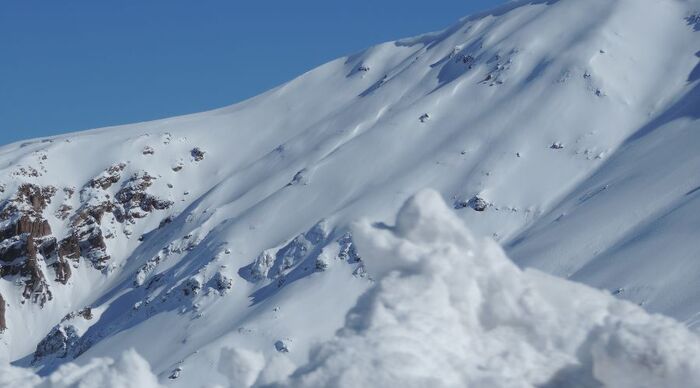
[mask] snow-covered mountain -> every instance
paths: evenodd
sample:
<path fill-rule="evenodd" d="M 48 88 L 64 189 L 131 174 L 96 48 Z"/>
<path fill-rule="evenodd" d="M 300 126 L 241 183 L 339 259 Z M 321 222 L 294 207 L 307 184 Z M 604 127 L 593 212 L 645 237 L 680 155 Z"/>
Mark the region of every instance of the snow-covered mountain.
<path fill-rule="evenodd" d="M 472 273 L 455 258 L 454 250 L 482 252 L 479 243 L 454 243 L 473 239 L 453 217 L 461 219 L 477 235 L 495 238 L 516 263 L 605 289 L 654 313 L 664 313 L 695 329 L 700 322 L 700 249 L 693 237 L 700 224 L 700 131 L 700 0 L 552 0 L 518 2 L 466 19 L 443 31 L 383 44 L 327 64 L 258 97 L 233 106 L 189 116 L 57 136 L 0 148 L 0 360 L 47 375 L 63 364 L 55 380 L 77 368 L 110 369 L 97 358 L 116 357 L 133 348 L 114 368 L 141 370 L 145 358 L 162 385 L 185 386 L 285 382 L 294 385 L 355 385 L 364 369 L 381 380 L 383 367 L 416 374 L 415 385 L 533 386 L 573 379 L 588 387 L 598 382 L 621 387 L 619 369 L 638 372 L 638 384 L 696 382 L 700 361 L 692 346 L 698 340 L 681 326 L 594 291 L 532 271 L 519 272 L 490 247 L 483 256 L 497 263 Z M 487 373 L 463 376 L 446 366 L 444 381 L 411 366 L 411 358 L 375 365 L 402 353 L 388 346 L 373 353 L 377 363 L 351 369 L 353 344 L 358 344 L 355 356 L 368 354 L 373 345 L 411 343 L 405 333 L 393 337 L 386 318 L 410 327 L 425 325 L 455 334 L 455 338 L 435 334 L 438 361 L 454 340 L 456 359 L 478 370 L 504 372 L 500 379 Z M 426 228 L 390 227 L 403 203 L 427 186 L 438 190 L 452 212 L 422 204 L 441 216 L 427 217 Z M 436 277 L 450 285 L 447 299 L 461 304 L 443 314 L 465 316 L 464 326 L 440 326 L 425 305 L 446 300 L 429 292 Z M 443 255 L 456 272 L 401 263 L 415 256 L 408 247 L 425 243 L 431 258 Z M 476 342 L 468 336 L 500 327 L 528 327 L 537 322 L 563 333 L 535 330 Z M 477 324 L 467 314 L 485 301 L 505 305 Z M 509 357 L 494 352 L 509 343 L 532 347 L 513 351 L 513 362 L 524 365 L 509 372 L 501 366 Z M 648 375 L 635 366 L 648 351 L 659 356 Z M 465 359 L 459 351 L 476 346 L 493 363 Z M 627 341 L 647 331 L 670 338 L 668 342 Z M 459 279 L 485 296 L 479 301 L 459 294 Z M 351 226 L 360 217 L 379 223 L 376 228 Z M 407 305 L 383 316 L 376 305 Z M 412 273 L 424 273 L 425 280 L 399 282 Z M 404 214 L 398 221 L 421 223 L 422 218 Z M 417 333 L 418 350 L 433 346 Z M 454 226 L 454 235 L 440 228 L 440 221 Z M 513 272 L 511 285 L 498 277 Z M 39 384 L 39 378 L 28 376 L 25 384 Z M 667 354 L 686 355 L 685 359 L 666 358 Z M 345 366 L 353 376 L 337 372 Z"/>

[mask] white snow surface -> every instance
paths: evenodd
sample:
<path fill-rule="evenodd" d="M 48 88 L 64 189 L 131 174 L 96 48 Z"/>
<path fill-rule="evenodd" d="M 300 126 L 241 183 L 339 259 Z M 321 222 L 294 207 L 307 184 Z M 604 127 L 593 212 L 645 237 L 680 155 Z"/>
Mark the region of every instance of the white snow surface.
<path fill-rule="evenodd" d="M 52 297 L 43 307 L 21 296 L 26 277 L 12 275 L 0 279 L 7 329 L 0 334 L 0 361 L 8 375 L 25 376 L 27 384 L 70 384 L 61 377 L 88 369 L 116 377 L 122 369 L 152 370 L 159 384 L 170 386 L 322 385 L 378 385 L 391 379 L 417 385 L 568 386 L 691 386 L 698 378 L 697 339 L 671 320 L 643 312 L 668 315 L 695 332 L 700 326 L 700 248 L 695 239 L 700 223 L 700 7 L 699 0 L 553 0 L 513 2 L 489 12 L 466 17 L 444 31 L 382 44 L 326 64 L 251 100 L 213 111 L 157 121 L 86 131 L 0 147 L 0 203 L 12 198 L 23 183 L 57 188 L 43 214 L 58 241 L 70 235 L 70 219 L 58 217 L 65 204 L 75 211 L 115 198 L 120 189 L 138 184 L 130 177 L 153 177 L 148 193 L 173 205 L 122 220 L 107 212 L 98 224 L 109 256 L 104 269 L 96 269 L 86 256 L 72 262 L 68 284 L 60 284 L 51 258 L 37 257 Z M 71 335 L 60 352 L 37 358 L 34 350 L 49 333 Z M 394 227 L 350 226 L 360 218 L 390 224 L 408 198 L 428 186 L 440 194 L 421 194 L 404 206 Z M 124 167 L 117 182 L 104 190 L 87 184 L 121 162 Z M 614 297 L 545 274 L 551 274 L 615 293 Z M 91 306 L 91 318 L 65 316 Z M 518 267 L 511 264 L 487 237 L 497 241 Z"/>

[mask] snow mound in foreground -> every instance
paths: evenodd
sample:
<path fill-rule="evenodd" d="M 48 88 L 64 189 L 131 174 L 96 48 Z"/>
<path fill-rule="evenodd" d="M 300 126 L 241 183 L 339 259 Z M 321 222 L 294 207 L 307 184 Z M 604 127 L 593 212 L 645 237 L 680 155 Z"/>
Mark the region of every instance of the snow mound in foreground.
<path fill-rule="evenodd" d="M 256 350 L 223 349 L 217 370 L 229 379 L 231 386 L 263 386 L 349 387 L 364 386 L 447 387 L 553 387 L 568 386 L 591 387 L 697 387 L 700 380 L 700 340 L 683 326 L 669 318 L 649 314 L 637 306 L 597 290 L 531 270 L 523 271 L 509 261 L 499 246 L 490 239 L 476 239 L 446 205 L 437 192 L 423 191 L 407 201 L 400 211 L 394 227 L 361 222 L 355 226 L 355 236 L 369 271 L 376 282 L 348 314 L 345 325 L 334 340 L 318 345 L 310 355 L 308 364 L 295 367 L 285 355 L 280 354 L 267 360 Z M 147 387 L 158 386 L 145 361 L 130 351 L 117 361 L 98 359 L 85 366 L 65 365 L 44 381 L 16 367 L 0 371 L 0 385 L 67 387 L 83 381 L 84 386 Z M 198 371 L 205 386 L 208 371 Z"/>
<path fill-rule="evenodd" d="M 27 388 L 35 387 L 40 388 L 67 388 L 71 387 L 90 388 L 100 388 L 104 387 L 119 388 L 134 388 L 138 387 L 151 388 L 162 387 L 158 383 L 156 376 L 152 373 L 148 362 L 138 355 L 134 350 L 125 352 L 117 361 L 107 358 L 94 358 L 87 365 L 81 366 L 71 363 L 65 365 L 61 367 L 47 378 L 42 379 L 25 369 L 12 367 L 0 367 L 0 387 Z"/>
<path fill-rule="evenodd" d="M 435 191 L 424 191 L 407 201 L 400 211 L 394 227 L 361 223 L 356 228 L 357 242 L 370 273 L 377 280 L 375 286 L 359 300 L 336 339 L 317 348 L 307 365 L 298 369 L 286 384 L 294 386 L 520 387 L 583 386 L 632 387 L 691 387 L 700 385 L 700 340 L 680 324 L 668 318 L 649 314 L 637 306 L 597 290 L 531 270 L 522 271 L 507 258 L 500 247 L 490 239 L 476 240 Z"/>

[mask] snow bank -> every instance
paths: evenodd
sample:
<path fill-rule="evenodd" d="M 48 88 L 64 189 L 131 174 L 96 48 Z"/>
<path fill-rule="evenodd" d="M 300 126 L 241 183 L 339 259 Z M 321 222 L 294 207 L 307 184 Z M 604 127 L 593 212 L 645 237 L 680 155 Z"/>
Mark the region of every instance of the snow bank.
<path fill-rule="evenodd" d="M 151 371 L 148 363 L 133 350 L 125 352 L 117 361 L 107 358 L 94 358 L 87 365 L 81 366 L 71 363 L 61 367 L 47 378 L 42 379 L 25 369 L 8 366 L 0 366 L 0 387 L 27 388 L 31 387 L 44 388 L 67 388 L 71 387 L 90 388 L 101 388 L 105 387 L 116 388 L 156 388 L 160 386 L 156 377 Z"/>
<path fill-rule="evenodd" d="M 376 280 L 375 286 L 359 300 L 336 339 L 321 345 L 311 354 L 309 363 L 299 368 L 281 385 L 317 387 L 326 386 L 352 387 L 361 386 L 450 387 L 548 387 L 561 386 L 652 387 L 700 387 L 700 340 L 683 326 L 668 318 L 648 314 L 637 306 L 617 299 L 603 292 L 530 270 L 522 271 L 507 259 L 500 247 L 491 240 L 474 238 L 436 192 L 424 191 L 409 200 L 400 211 L 394 227 L 364 223 L 357 225 L 355 235 L 369 272 Z"/>

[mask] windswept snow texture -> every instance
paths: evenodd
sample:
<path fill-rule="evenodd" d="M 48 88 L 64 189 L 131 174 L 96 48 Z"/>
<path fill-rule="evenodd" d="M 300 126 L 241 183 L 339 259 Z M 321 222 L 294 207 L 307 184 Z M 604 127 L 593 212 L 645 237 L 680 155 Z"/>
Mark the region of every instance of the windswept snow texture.
<path fill-rule="evenodd" d="M 408 276 L 405 286 L 385 271 L 415 268 L 404 261 L 371 267 L 374 248 L 357 249 L 370 238 L 350 228 L 352 222 L 363 217 L 389 224 L 407 198 L 424 188 L 433 187 L 477 236 L 493 237 L 520 268 L 534 268 L 604 289 L 651 312 L 669 315 L 694 330 L 700 329 L 700 248 L 695 239 L 700 226 L 700 54 L 700 0 L 563 0 L 514 2 L 493 11 L 465 18 L 444 31 L 382 44 L 323 65 L 282 86 L 240 104 L 200 114 L 34 140 L 0 147 L 0 361 L 50 376 L 69 362 L 81 368 L 96 359 L 117 359 L 132 347 L 151 367 L 161 385 L 188 387 L 206 382 L 280 383 L 294 372 L 289 384 L 353 378 L 336 374 L 334 360 L 347 360 L 347 354 L 328 351 L 358 336 L 358 352 L 388 324 L 373 313 L 347 321 L 348 313 L 379 302 L 389 284 L 399 297 L 420 281 L 430 293 L 415 293 L 416 301 L 447 294 L 472 306 L 449 305 L 443 327 L 429 320 L 438 339 L 441 331 L 485 330 L 489 323 L 507 327 L 506 318 L 544 317 L 542 324 L 556 333 L 526 327 L 502 335 L 520 341 L 505 348 L 531 372 L 501 368 L 501 377 L 544 385 L 553 378 L 609 381 L 600 359 L 623 360 L 648 381 L 694 374 L 681 359 L 647 370 L 637 367 L 629 339 L 644 349 L 667 346 L 675 350 L 676 338 L 659 345 L 633 326 L 649 319 L 651 330 L 665 330 L 665 322 L 601 297 L 571 305 L 563 319 L 580 319 L 582 327 L 568 329 L 572 339 L 544 341 L 560 335 L 545 308 L 573 302 L 556 302 L 560 291 L 543 292 L 532 278 L 551 279 L 535 272 L 512 276 L 515 283 L 487 289 L 490 297 L 513 290 L 537 290 L 542 306 L 521 305 L 516 295 L 503 294 L 504 309 L 457 324 L 449 314 L 479 306 L 469 289 L 460 298 L 437 278 L 440 269 L 422 263 L 436 284 Z M 445 361 L 445 382 L 488 381 L 505 355 L 495 354 L 466 377 Z M 462 359 L 464 342 L 450 341 L 425 352 L 437 360 Z M 612 327 L 623 310 L 638 318 L 595 334 L 608 314 Z M 540 347 L 562 356 L 540 369 Z M 469 346 L 506 346 L 488 335 Z M 407 377 L 429 378 L 433 360 Z M 399 226 L 394 238 L 420 244 L 401 233 L 413 229 Z M 413 365 L 411 357 L 398 364 Z"/>

